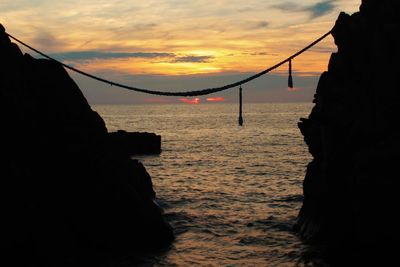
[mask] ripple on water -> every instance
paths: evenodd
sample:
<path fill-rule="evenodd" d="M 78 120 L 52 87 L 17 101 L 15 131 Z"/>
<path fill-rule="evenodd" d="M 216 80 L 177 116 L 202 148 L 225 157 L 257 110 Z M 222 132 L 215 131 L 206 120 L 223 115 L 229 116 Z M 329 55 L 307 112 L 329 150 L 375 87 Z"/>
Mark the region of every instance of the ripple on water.
<path fill-rule="evenodd" d="M 165 211 L 165 217 L 175 229 L 176 240 L 167 252 L 145 256 L 145 266 L 296 266 L 308 248 L 292 233 L 291 228 L 302 202 L 302 181 L 309 158 L 307 148 L 297 128 L 297 121 L 309 113 L 312 105 L 304 104 L 246 104 L 246 125 L 240 129 L 237 125 L 237 106 L 224 104 L 222 105 L 199 105 L 195 107 L 186 105 L 134 106 L 99 106 L 95 108 L 104 118 L 110 131 L 124 129 L 128 131 L 141 131 L 156 132 L 162 136 L 162 153 L 158 156 L 146 156 L 138 157 L 144 164 L 152 177 L 158 200 Z"/>

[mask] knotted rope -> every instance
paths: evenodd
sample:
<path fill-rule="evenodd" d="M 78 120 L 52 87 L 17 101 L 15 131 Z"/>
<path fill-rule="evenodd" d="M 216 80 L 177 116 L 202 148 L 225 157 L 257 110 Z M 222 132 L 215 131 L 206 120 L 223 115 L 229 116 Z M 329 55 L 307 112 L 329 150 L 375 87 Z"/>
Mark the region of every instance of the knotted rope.
<path fill-rule="evenodd" d="M 242 90 L 242 85 L 260 77 L 268 73 L 286 63 L 289 62 L 289 70 L 288 87 L 293 89 L 292 66 L 292 60 L 306 51 L 324 39 L 332 33 L 330 31 L 326 33 L 307 46 L 297 52 L 284 60 L 271 67 L 249 77 L 233 83 L 218 87 L 187 91 L 161 91 L 149 89 L 139 88 L 119 83 L 96 76 L 83 71 L 66 64 L 36 49 L 4 31 L 7 36 L 24 46 L 40 55 L 59 64 L 68 69 L 90 78 L 110 85 L 138 92 L 155 95 L 166 96 L 180 96 L 189 97 L 206 95 L 227 90 L 239 86 L 239 117 L 238 122 L 241 127 L 243 124 L 242 107 L 243 103 Z"/>
<path fill-rule="evenodd" d="M 48 59 L 58 63 L 64 67 L 85 76 L 101 82 L 106 83 L 110 85 L 115 86 L 134 91 L 148 94 L 164 96 L 180 96 L 189 97 L 206 95 L 227 90 L 231 88 L 243 85 L 268 73 L 273 70 L 290 61 L 306 51 L 324 39 L 332 33 L 329 31 L 313 42 L 307 46 L 284 60 L 273 66 L 249 77 L 239 81 L 229 84 L 218 87 L 210 88 L 188 91 L 161 91 L 149 89 L 135 87 L 119 83 L 96 76 L 83 71 L 61 62 L 38 50 L 18 39 L 6 32 L 5 33 L 7 36 L 24 46 L 31 50 Z"/>

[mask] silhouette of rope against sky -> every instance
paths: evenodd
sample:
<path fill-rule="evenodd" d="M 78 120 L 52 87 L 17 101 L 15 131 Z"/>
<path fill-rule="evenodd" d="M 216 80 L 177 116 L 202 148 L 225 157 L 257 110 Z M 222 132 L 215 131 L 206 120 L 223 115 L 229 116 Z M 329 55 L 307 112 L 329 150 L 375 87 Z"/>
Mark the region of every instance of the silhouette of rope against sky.
<path fill-rule="evenodd" d="M 206 95 L 227 90 L 234 87 L 240 86 L 264 75 L 286 63 L 289 62 L 291 63 L 291 60 L 300 55 L 324 39 L 331 34 L 331 30 L 326 33 L 307 46 L 297 52 L 284 60 L 273 66 L 249 77 L 239 81 L 219 87 L 202 89 L 190 91 L 185 91 L 181 92 L 177 91 L 173 92 L 162 91 L 147 89 L 139 88 L 119 83 L 96 76 L 93 75 L 73 67 L 63 63 L 34 48 L 18 39 L 6 32 L 5 33 L 7 36 L 24 46 L 33 51 L 44 57 L 57 63 L 68 69 L 90 78 L 110 85 L 115 86 L 134 91 L 148 94 L 164 96 L 180 96 L 189 97 Z"/>

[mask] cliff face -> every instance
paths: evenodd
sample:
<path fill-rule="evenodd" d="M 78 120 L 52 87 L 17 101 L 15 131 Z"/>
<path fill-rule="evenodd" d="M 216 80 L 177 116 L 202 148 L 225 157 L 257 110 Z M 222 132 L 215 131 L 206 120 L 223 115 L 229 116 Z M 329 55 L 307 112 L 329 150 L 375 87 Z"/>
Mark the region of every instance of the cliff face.
<path fill-rule="evenodd" d="M 118 251 L 160 247 L 169 243 L 173 238 L 171 229 L 163 219 L 160 209 L 154 203 L 154 193 L 150 177 L 141 163 L 130 159 L 128 155 L 113 146 L 103 120 L 96 112 L 92 111 L 81 91 L 61 66 L 51 61 L 33 58 L 27 54 L 23 55 L 20 50 L 4 33 L 4 28 L 0 24 L 0 110 L 1 126 L 0 197 L 1 220 L 0 227 L 0 250 L 15 260 L 38 261 L 43 263 L 57 261 L 54 266 L 61 266 L 59 259 L 67 259 L 73 263 L 75 255 L 89 251 Z"/>
<path fill-rule="evenodd" d="M 322 73 L 314 99 L 315 106 L 307 119 L 301 119 L 299 127 L 314 159 L 309 163 L 304 183 L 304 202 L 298 218 L 297 228 L 304 239 L 311 242 L 325 245 L 332 250 L 345 252 L 356 248 L 366 251 L 378 248 L 391 249 L 399 238 L 398 225 L 396 218 L 399 208 L 399 170 L 397 165 L 400 161 L 400 130 L 397 126 L 400 116 L 399 55 L 400 11 L 400 2 L 395 0 L 363 0 L 359 11 L 351 16 L 341 12 L 332 33 L 339 51 L 332 54 L 327 72 Z"/>

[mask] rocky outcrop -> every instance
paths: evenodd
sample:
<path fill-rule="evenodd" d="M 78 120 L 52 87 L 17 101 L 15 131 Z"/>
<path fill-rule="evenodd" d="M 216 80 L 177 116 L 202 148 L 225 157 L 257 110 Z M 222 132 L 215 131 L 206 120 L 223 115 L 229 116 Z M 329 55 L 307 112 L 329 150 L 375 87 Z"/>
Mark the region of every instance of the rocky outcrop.
<path fill-rule="evenodd" d="M 337 255 L 345 255 L 356 251 L 360 255 L 372 255 L 379 251 L 387 252 L 398 247 L 399 234 L 397 219 L 398 207 L 399 173 L 397 165 L 400 160 L 400 131 L 397 126 L 400 116 L 400 89 L 398 80 L 399 64 L 400 3 L 395 0 L 363 0 L 359 11 L 352 15 L 341 13 L 332 32 L 338 51 L 331 56 L 328 71 L 322 74 L 317 89 L 314 100 L 315 106 L 307 119 L 301 119 L 299 127 L 314 159 L 309 163 L 304 183 L 304 202 L 298 218 L 297 228 L 304 239 L 312 243 L 321 244 L 330 252 Z"/>
<path fill-rule="evenodd" d="M 145 154 L 145 155 L 150 154 L 161 154 L 161 136 L 153 133 L 141 132 L 127 132 L 123 130 L 119 130 L 116 132 L 112 132 L 108 134 L 110 140 L 116 148 L 117 148 L 124 154 L 129 156 Z"/>
<path fill-rule="evenodd" d="M 100 251 L 109 253 L 125 251 L 139 251 L 150 248 L 158 248 L 166 245 L 174 238 L 169 226 L 163 219 L 160 209 L 154 202 L 155 194 L 152 187 L 151 178 L 141 163 L 132 159 L 113 145 L 102 118 L 92 110 L 78 87 L 59 64 L 48 60 L 32 58 L 29 54 L 22 54 L 20 50 L 4 33 L 4 28 L 0 24 L 0 116 L 1 120 L 0 203 L 1 216 L 0 229 L 0 250 L 18 266 L 28 266 L 35 262 L 42 266 L 64 266 L 63 262 L 68 262 L 67 266 L 72 266 L 91 252 L 100 255 Z"/>

